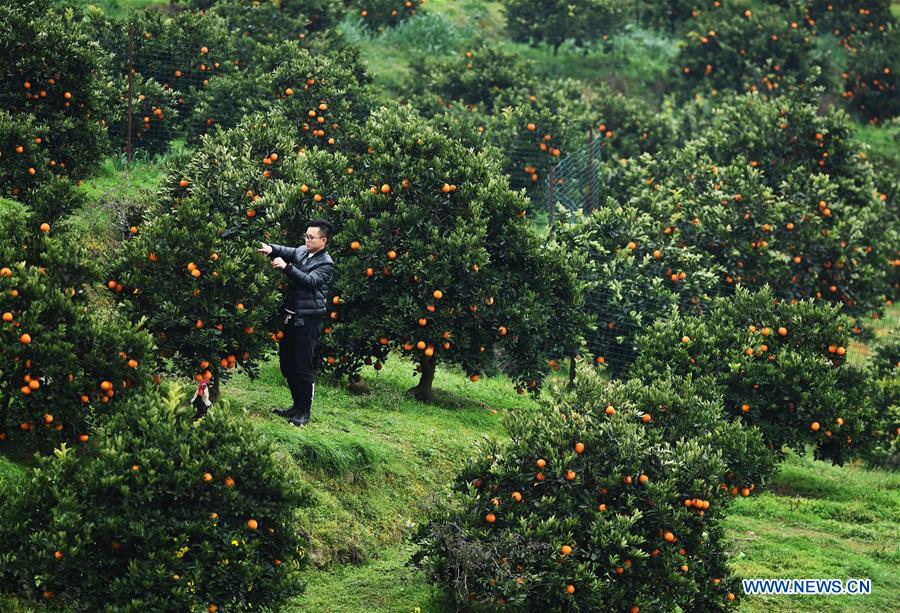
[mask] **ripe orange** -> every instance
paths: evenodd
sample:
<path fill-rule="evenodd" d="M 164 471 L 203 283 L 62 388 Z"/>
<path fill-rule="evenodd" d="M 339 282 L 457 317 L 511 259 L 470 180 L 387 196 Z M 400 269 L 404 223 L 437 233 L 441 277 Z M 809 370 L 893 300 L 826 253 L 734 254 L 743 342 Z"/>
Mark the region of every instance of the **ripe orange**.
<path fill-rule="evenodd" d="M 433 297 L 438 300 L 440 300 L 443 296 L 443 292 L 440 290 L 435 290 L 433 293 Z"/>
<path fill-rule="evenodd" d="M 565 556 L 570 555 L 572 552 L 572 548 L 568 545 L 563 545 L 561 549 L 561 554 Z"/>
<path fill-rule="evenodd" d="M 536 462 L 537 467 L 543 469 L 546 465 L 546 461 L 543 459 L 538 459 Z"/>
<path fill-rule="evenodd" d="M 574 585 L 570 584 L 566 586 L 566 592 L 569 594 L 574 594 L 575 590 L 575 589 Z"/>
<path fill-rule="evenodd" d="M 45 222 L 40 225 L 40 228 L 41 232 L 47 233 L 49 232 L 51 228 L 49 224 Z"/>
<path fill-rule="evenodd" d="M 485 519 L 487 523 L 492 524 L 496 521 L 496 516 L 492 513 L 488 513 L 485 517 Z"/>
<path fill-rule="evenodd" d="M 669 543 L 673 543 L 676 539 L 673 533 L 671 532 L 665 532 L 664 535 L 664 540 Z"/>
<path fill-rule="evenodd" d="M 387 253 L 387 257 L 390 261 L 396 259 L 397 255 L 396 251 L 390 249 Z"/>
<path fill-rule="evenodd" d="M 189 181 L 186 179 L 181 179 L 179 183 L 179 186 L 182 188 L 187 188 L 189 185 Z"/>
<path fill-rule="evenodd" d="M 641 416 L 642 423 L 648 423 L 652 420 L 652 416 L 646 413 Z"/>
<path fill-rule="evenodd" d="M 512 493 L 511 497 L 517 502 L 521 502 L 523 497 L 521 493 L 517 491 L 516 491 Z"/>
<path fill-rule="evenodd" d="M 611 405 L 610 405 L 606 407 L 605 412 L 608 415 L 614 415 L 616 412 L 613 406 Z"/>
<path fill-rule="evenodd" d="M 476 382 L 479 380 L 479 376 L 474 374 L 469 377 L 472 382 Z"/>
<path fill-rule="evenodd" d="M 811 423 L 811 430 L 815 432 L 819 431 L 821 426 L 820 426 L 819 422 L 815 421 Z"/>
<path fill-rule="evenodd" d="M 226 488 L 233 488 L 235 484 L 235 482 L 233 478 L 229 476 L 224 480 L 224 484 Z"/>
<path fill-rule="evenodd" d="M 391 192 L 391 186 L 387 184 L 383 184 L 380 189 L 382 194 L 387 194 Z"/>
<path fill-rule="evenodd" d="M 565 474 L 565 478 L 567 481 L 571 481 L 575 479 L 576 475 L 576 474 L 573 470 L 569 469 Z"/>
<path fill-rule="evenodd" d="M 246 526 L 251 530 L 256 530 L 258 527 L 258 521 L 252 518 L 247 521 Z"/>
<path fill-rule="evenodd" d="M 31 336 L 27 333 L 25 333 L 20 336 L 20 341 L 21 343 L 26 345 L 30 344 L 32 340 Z"/>
<path fill-rule="evenodd" d="M 575 444 L 575 449 L 576 453 L 580 454 L 584 453 L 585 449 L 585 445 L 583 443 L 579 442 Z"/>

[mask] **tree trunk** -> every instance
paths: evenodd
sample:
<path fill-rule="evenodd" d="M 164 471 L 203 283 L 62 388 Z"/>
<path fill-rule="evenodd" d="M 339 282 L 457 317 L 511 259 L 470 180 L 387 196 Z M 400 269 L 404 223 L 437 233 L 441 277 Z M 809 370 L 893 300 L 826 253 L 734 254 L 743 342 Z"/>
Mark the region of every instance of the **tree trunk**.
<path fill-rule="evenodd" d="M 436 367 L 436 358 L 432 356 L 422 360 L 420 363 L 422 367 L 422 371 L 419 382 L 417 386 L 408 390 L 408 394 L 410 394 L 420 402 L 433 403 L 434 399 L 433 390 L 433 384 Z"/>
<path fill-rule="evenodd" d="M 221 396 L 220 381 L 219 373 L 218 369 L 213 371 L 213 375 L 211 383 L 209 387 L 209 398 L 210 402 L 214 405 L 219 401 Z"/>
<path fill-rule="evenodd" d="M 574 387 L 574 383 L 576 376 L 576 360 L 573 355 L 570 359 L 569 379 L 567 389 L 571 389 Z"/>

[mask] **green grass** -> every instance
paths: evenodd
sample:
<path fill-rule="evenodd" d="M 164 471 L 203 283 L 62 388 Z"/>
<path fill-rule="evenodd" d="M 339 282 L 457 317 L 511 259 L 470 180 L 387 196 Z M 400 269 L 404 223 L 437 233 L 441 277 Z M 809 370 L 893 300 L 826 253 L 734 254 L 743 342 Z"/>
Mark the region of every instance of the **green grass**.
<path fill-rule="evenodd" d="M 132 10 L 141 10 L 150 7 L 164 8 L 169 5 L 169 0 L 98 0 L 80 1 L 76 0 L 75 4 L 92 5 L 101 9 L 107 16 L 118 19 L 126 17 Z M 66 4 L 69 2 L 60 1 L 59 4 Z"/>
<path fill-rule="evenodd" d="M 867 124 L 857 124 L 856 131 L 856 136 L 870 147 L 870 154 L 875 163 L 886 163 L 893 167 L 895 171 L 900 171 L 900 119 L 895 121 L 876 126 Z"/>
<path fill-rule="evenodd" d="M 25 468 L 20 464 L 16 462 L 4 455 L 0 455 L 0 491 L 6 491 L 15 484 L 15 482 L 22 478 L 25 473 Z"/>
<path fill-rule="evenodd" d="M 856 466 L 836 467 L 804 457 L 789 456 L 771 487 L 758 497 L 738 500 L 725 525 L 734 543 L 734 568 L 744 578 L 869 578 L 872 582 L 872 594 L 865 596 L 749 596 L 744 601 L 741 611 L 894 611 L 900 594 L 900 575 L 895 571 L 900 559 L 897 542 L 900 537 L 900 473 L 864 469 Z"/>
<path fill-rule="evenodd" d="M 398 358 L 389 360 L 382 371 L 367 370 L 363 375 L 372 387 L 372 395 L 354 396 L 340 386 L 318 384 L 312 426 L 299 430 L 270 413 L 271 407 L 289 405 L 290 398 L 275 361 L 265 364 L 256 382 L 240 376 L 224 387 L 224 394 L 241 407 L 247 407 L 260 430 L 275 443 L 304 471 L 317 495 L 316 507 L 307 527 L 313 539 L 312 561 L 319 567 L 378 558 L 386 548 L 399 545 L 430 499 L 445 486 L 483 433 L 500 434 L 499 415 L 508 408 L 535 406 L 529 398 L 516 395 L 510 382 L 499 378 L 470 383 L 460 371 L 439 369 L 436 379 L 436 404 L 429 406 L 415 402 L 404 393 L 415 384 L 412 363 Z"/>

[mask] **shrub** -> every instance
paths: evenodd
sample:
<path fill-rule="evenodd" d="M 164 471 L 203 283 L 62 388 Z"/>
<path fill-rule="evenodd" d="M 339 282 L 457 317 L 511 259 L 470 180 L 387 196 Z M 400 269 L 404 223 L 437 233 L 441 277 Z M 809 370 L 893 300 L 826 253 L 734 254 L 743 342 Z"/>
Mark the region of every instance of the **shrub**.
<path fill-rule="evenodd" d="M 459 54 L 454 54 L 446 59 L 432 60 L 417 58 L 411 65 L 414 75 L 416 91 L 420 93 L 428 93 L 439 97 L 442 103 L 460 101 L 466 105 L 477 105 L 490 113 L 494 112 L 497 103 L 496 99 L 508 90 L 519 90 L 525 84 L 531 83 L 534 79 L 532 66 L 515 54 L 498 45 L 483 44 Z"/>
<path fill-rule="evenodd" d="M 865 372 L 846 363 L 850 322 L 840 315 L 837 307 L 815 305 L 807 300 L 794 304 L 778 299 L 768 287 L 754 293 L 739 287 L 734 297 L 715 299 L 704 316 L 674 316 L 656 322 L 638 338 L 638 355 L 631 372 L 634 377 L 650 382 L 662 372 L 674 376 L 711 377 L 723 395 L 726 413 L 734 420 L 759 427 L 768 445 L 778 453 L 784 445 L 801 452 L 807 444 L 813 445 L 816 457 L 841 464 L 854 457 L 874 414 L 868 389 L 870 382 Z"/>
<path fill-rule="evenodd" d="M 674 63 L 680 72 L 687 90 L 756 92 L 777 94 L 798 84 L 809 81 L 813 64 L 822 65 L 824 58 L 817 57 L 809 32 L 798 26 L 802 20 L 799 14 L 786 8 L 746 3 L 726 3 L 723 7 L 703 14 L 685 36 L 682 48 Z"/>
<path fill-rule="evenodd" d="M 546 43 L 551 46 L 555 54 L 563 43 L 571 40 L 577 46 L 583 46 L 599 38 L 605 33 L 613 32 L 621 22 L 623 11 L 619 4 L 605 0 L 549 0 L 537 4 L 521 0 L 505 0 L 503 3 L 506 15 L 508 33 L 511 39 L 518 42 L 526 42 L 536 46 L 542 43 Z"/>
<path fill-rule="evenodd" d="M 78 23 L 65 14 L 55 11 L 50 0 L 36 0 L 19 6 L 7 4 L 0 8 L 0 64 L 5 66 L 7 76 L 0 85 L 0 106 L 23 124 L 43 131 L 30 134 L 29 141 L 39 136 L 42 150 L 51 165 L 33 166 L 38 173 L 61 172 L 80 177 L 90 171 L 107 149 L 106 133 L 100 121 L 106 107 L 104 79 L 108 72 L 108 62 L 101 48 L 85 34 Z M 29 148 L 29 155 L 36 155 L 35 148 Z"/>
<path fill-rule="evenodd" d="M 420 549 L 412 561 L 455 599 L 457 605 L 489 610 L 503 604 L 526 610 L 608 610 L 631 606 L 646 610 L 698 607 L 704 610 L 725 610 L 735 598 L 737 580 L 729 574 L 720 523 L 730 499 L 718 485 L 726 469 L 720 453 L 692 439 L 665 443 L 642 423 L 639 410 L 626 397 L 631 388 L 618 388 L 623 404 L 613 406 L 597 381 L 579 377 L 575 384 L 594 388 L 575 392 L 537 410 L 512 413 L 505 423 L 511 440 L 506 444 L 491 440 L 483 442 L 417 534 Z"/>
<path fill-rule="evenodd" d="M 11 114 L 5 110 L 0 110 L 0 177 L 0 195 L 19 199 L 27 191 L 46 181 L 51 172 L 48 153 L 43 139 L 47 131 L 46 126 L 36 125 L 35 117 L 28 113 Z"/>
<path fill-rule="evenodd" d="M 771 3 L 783 6 L 798 6 L 802 9 L 805 25 L 815 33 L 829 33 L 841 38 L 843 42 L 852 42 L 856 35 L 862 34 L 875 30 L 882 30 L 894 21 L 889 0 L 852 0 L 836 3 L 829 0 L 804 0 L 798 4 L 790 0 L 767 0 Z"/>
<path fill-rule="evenodd" d="M 423 0 L 344 0 L 349 14 L 358 16 L 365 27 L 372 30 L 383 31 L 387 28 L 395 27 L 411 18 L 422 8 Z"/>
<path fill-rule="evenodd" d="M 181 135 L 176 126 L 179 121 L 179 100 L 184 95 L 176 90 L 164 87 L 152 79 L 135 74 L 132 84 L 132 151 L 143 150 L 152 155 L 168 152 L 170 141 Z M 127 100 L 128 94 L 128 85 L 126 79 L 119 79 L 118 116 L 109 122 L 109 132 L 116 140 L 116 146 L 121 150 L 125 148 L 128 125 Z"/>
<path fill-rule="evenodd" d="M 0 531 L 5 544 L 0 560 L 0 576 L 5 587 L 22 597 L 87 610 L 260 610 L 277 606 L 301 590 L 298 572 L 305 559 L 305 542 L 297 532 L 295 510 L 309 503 L 309 495 L 296 474 L 275 458 L 273 449 L 245 420 L 232 417 L 226 408 L 212 410 L 202 421 L 192 422 L 192 412 L 179 406 L 183 400 L 172 391 L 166 398 L 155 395 L 136 397 L 107 419 L 101 434 L 81 450 L 62 447 L 43 460 L 12 496 L 5 496 L 0 507 Z"/>
<path fill-rule="evenodd" d="M 0 388 L 5 398 L 0 414 L 0 432 L 7 436 L 21 439 L 25 448 L 46 451 L 63 441 L 74 442 L 88 436 L 98 416 L 147 383 L 150 375 L 145 361 L 150 351 L 150 338 L 119 315 L 107 315 L 86 301 L 82 283 L 89 280 L 90 267 L 79 261 L 80 252 L 54 236 L 55 230 L 48 224 L 42 228 L 27 208 L 9 202 L 0 204 L 0 310 L 2 316 L 0 323 Z"/>
<path fill-rule="evenodd" d="M 746 496 L 766 484 L 775 472 L 776 454 L 768 448 L 758 428 L 728 420 L 722 397 L 715 380 L 708 377 L 694 379 L 691 374 L 683 378 L 669 377 L 665 372 L 651 380 L 630 379 L 625 381 L 614 380 L 604 385 L 596 369 L 581 369 L 567 398 L 574 406 L 613 407 L 628 414 L 630 420 L 641 423 L 648 435 L 655 440 L 671 443 L 692 439 L 720 453 L 725 466 L 725 472 L 719 476 L 718 487 L 733 497 L 739 494 Z"/>
<path fill-rule="evenodd" d="M 201 134 L 210 124 L 228 128 L 236 126 L 245 116 L 254 113 L 280 113 L 294 125 L 287 132 L 300 147 L 321 147 L 348 150 L 354 148 L 357 131 L 371 110 L 374 99 L 368 84 L 369 80 L 357 55 L 347 50 L 338 54 L 313 53 L 294 42 L 278 45 L 256 71 L 212 79 L 208 89 L 201 94 L 193 120 L 196 130 L 193 134 Z"/>
<path fill-rule="evenodd" d="M 882 337 L 875 345 L 870 367 L 871 376 L 874 382 L 873 395 L 873 403 L 877 412 L 867 435 L 869 446 L 865 449 L 864 457 L 871 464 L 894 469 L 900 467 L 900 340 L 896 336 Z"/>
<path fill-rule="evenodd" d="M 644 153 L 656 154 L 670 149 L 676 145 L 676 130 L 670 118 L 666 114 L 655 111 L 650 105 L 638 98 L 630 98 L 618 93 L 603 91 L 588 101 L 594 133 L 599 140 L 599 151 L 601 156 L 608 159 L 635 158 Z"/>
<path fill-rule="evenodd" d="M 900 55 L 900 26 L 890 25 L 882 32 L 878 31 L 872 32 L 858 39 L 850 54 L 850 62 L 847 68 L 843 94 L 852 108 L 864 117 L 875 123 L 890 119 L 900 115 L 900 96 L 897 91 L 897 59 Z"/>
<path fill-rule="evenodd" d="M 282 0 L 278 2 L 272 2 L 273 7 L 278 13 L 280 20 L 292 20 L 303 25 L 311 31 L 321 31 L 333 28 L 339 19 L 342 12 L 338 3 L 331 0 Z M 211 9 L 212 11 L 229 10 L 236 6 L 257 10 L 264 14 L 268 14 L 269 9 L 254 0 L 227 0 L 223 2 L 219 0 L 190 0 L 191 6 L 202 10 Z"/>
<path fill-rule="evenodd" d="M 818 114 L 812 101 L 800 94 L 770 100 L 754 95 L 738 96 L 703 119 L 689 142 L 676 152 L 630 162 L 628 171 L 604 174 L 607 195 L 621 202 L 629 202 L 659 219 L 660 233 L 668 232 L 674 246 L 691 246 L 707 252 L 724 271 L 725 288 L 739 282 L 752 285 L 770 284 L 779 296 L 789 298 L 814 298 L 843 304 L 847 313 L 858 316 L 881 312 L 894 293 L 891 241 L 896 225 L 891 223 L 891 197 L 853 136 L 845 113 Z M 863 333 L 861 324 L 852 331 Z"/>
<path fill-rule="evenodd" d="M 642 210 L 631 204 L 620 205 L 610 202 L 587 216 L 577 215 L 561 216 L 554 234 L 569 252 L 583 253 L 587 259 L 587 267 L 580 272 L 583 278 L 595 280 L 585 297 L 585 303 L 592 313 L 597 314 L 597 330 L 587 333 L 587 348 L 597 364 L 606 365 L 615 376 L 624 376 L 635 356 L 635 337 L 650 324 L 676 307 L 695 313 L 718 291 L 720 268 L 702 250 L 692 246 L 678 246 L 672 236 L 659 228 L 661 215 L 653 199 L 643 203 L 649 210 Z M 652 198 L 658 194 L 651 192 L 648 197 Z"/>
<path fill-rule="evenodd" d="M 155 338 L 159 347 L 158 366 L 169 366 L 180 375 L 193 375 L 196 380 L 210 382 L 210 401 L 217 402 L 221 384 L 238 365 L 255 376 L 260 356 L 269 348 L 274 337 L 266 333 L 271 318 L 276 315 L 278 300 L 272 275 L 261 256 L 256 253 L 259 243 L 252 234 L 229 232 L 223 217 L 211 207 L 208 194 L 186 195 L 190 187 L 186 187 L 184 196 L 170 212 L 161 214 L 138 226 L 135 238 L 126 242 L 109 272 L 108 289 L 123 302 L 124 311 L 133 318 L 145 320 L 145 327 Z"/>

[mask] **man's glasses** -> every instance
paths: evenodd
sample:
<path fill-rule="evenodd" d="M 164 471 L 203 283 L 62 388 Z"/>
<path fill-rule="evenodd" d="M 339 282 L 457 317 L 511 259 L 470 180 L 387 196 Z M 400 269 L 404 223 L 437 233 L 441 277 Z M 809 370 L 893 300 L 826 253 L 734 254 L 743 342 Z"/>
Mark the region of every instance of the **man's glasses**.
<path fill-rule="evenodd" d="M 305 236 L 306 241 L 312 241 L 317 239 L 324 238 L 320 236 L 315 236 L 307 234 Z"/>

